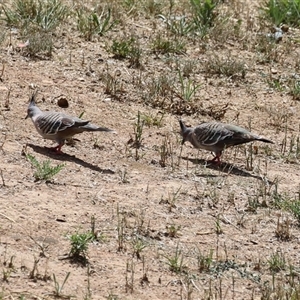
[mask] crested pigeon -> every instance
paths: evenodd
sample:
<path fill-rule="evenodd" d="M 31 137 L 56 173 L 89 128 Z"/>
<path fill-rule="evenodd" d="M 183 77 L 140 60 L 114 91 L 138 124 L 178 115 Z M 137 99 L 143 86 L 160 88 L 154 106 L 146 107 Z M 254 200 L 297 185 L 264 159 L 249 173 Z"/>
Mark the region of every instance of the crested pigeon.
<path fill-rule="evenodd" d="M 83 120 L 77 117 L 72 117 L 60 112 L 49 111 L 45 112 L 41 111 L 36 105 L 35 100 L 37 92 L 34 92 L 31 96 L 29 105 L 28 107 L 26 119 L 29 117 L 31 118 L 36 129 L 41 136 L 45 139 L 55 140 L 59 144 L 56 146 L 50 149 L 54 150 L 58 154 L 62 153 L 61 149 L 65 142 L 65 140 L 85 131 L 100 131 L 111 132 L 115 131 L 104 127 L 99 127 L 93 124 L 88 121 Z"/>
<path fill-rule="evenodd" d="M 259 136 L 250 132 L 244 128 L 238 126 L 216 122 L 211 122 L 203 123 L 193 128 L 186 127 L 182 120 L 179 120 L 180 125 L 181 129 L 181 134 L 183 138 L 182 145 L 183 145 L 185 141 L 189 141 L 195 148 L 207 150 L 213 152 L 216 156 L 210 161 L 220 163 L 220 157 L 224 149 L 229 147 L 246 143 L 253 141 L 261 141 L 267 143 L 273 143 L 272 141 Z"/>

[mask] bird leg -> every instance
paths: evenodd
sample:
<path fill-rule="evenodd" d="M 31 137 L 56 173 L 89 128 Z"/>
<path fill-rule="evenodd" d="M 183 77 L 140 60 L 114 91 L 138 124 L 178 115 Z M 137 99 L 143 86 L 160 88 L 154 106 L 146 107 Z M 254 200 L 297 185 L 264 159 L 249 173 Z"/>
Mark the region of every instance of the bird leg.
<path fill-rule="evenodd" d="M 63 154 L 63 151 L 62 153 L 61 149 L 64 144 L 58 144 L 57 146 L 53 147 L 47 147 L 47 148 L 56 154 Z"/>
<path fill-rule="evenodd" d="M 215 157 L 211 160 L 208 162 L 215 163 L 219 166 L 221 164 L 220 157 L 222 153 L 223 152 L 218 152 L 220 153 L 215 153 Z"/>

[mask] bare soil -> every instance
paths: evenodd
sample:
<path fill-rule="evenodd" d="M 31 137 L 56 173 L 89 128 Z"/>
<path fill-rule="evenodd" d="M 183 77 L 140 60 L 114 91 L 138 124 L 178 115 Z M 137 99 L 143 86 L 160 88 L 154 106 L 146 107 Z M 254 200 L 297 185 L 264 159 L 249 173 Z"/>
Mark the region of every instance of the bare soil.
<path fill-rule="evenodd" d="M 1 44 L 1 58 L 5 68 L 0 82 L 1 98 L 1 133 L 0 184 L 0 280 L 2 289 L 0 299 L 55 299 L 54 273 L 60 287 L 69 271 L 71 273 L 59 296 L 74 299 L 263 299 L 270 292 L 274 273 L 275 283 L 285 284 L 290 277 L 289 265 L 294 267 L 297 281 L 299 258 L 299 227 L 296 219 L 284 209 L 276 209 L 273 205 L 275 194 L 291 199 L 298 197 L 300 180 L 299 162 L 294 144 L 289 152 L 290 143 L 299 137 L 299 123 L 300 105 L 289 93 L 270 87 L 265 79 L 283 78 L 297 73 L 296 61 L 300 51 L 297 42 L 298 31 L 291 29 L 274 49 L 279 53 L 274 60 L 261 63 L 252 38 L 270 30 L 260 26 L 257 16 L 257 4 L 234 1 L 236 11 L 250 24 L 244 29 L 245 37 L 231 38 L 213 43 L 210 39 L 188 40 L 185 54 L 164 55 L 152 53 L 149 44 L 156 32 L 166 32 L 165 24 L 155 16 L 133 15 L 125 16 L 122 25 L 97 40 L 86 42 L 74 27 L 59 29 L 52 58 L 46 59 L 34 58 L 26 56 L 26 49 L 19 49 L 20 37 L 14 33 Z M 220 121 L 241 125 L 276 142 L 270 146 L 258 142 L 253 144 L 252 167 L 246 167 L 250 156 L 249 145 L 228 149 L 223 154 L 221 167 L 206 162 L 213 157 L 209 152 L 194 149 L 189 143 L 181 147 L 178 119 L 182 118 L 188 125 L 194 126 L 203 121 L 213 120 L 213 116 L 203 112 L 217 112 L 227 106 Z M 44 147 L 53 145 L 51 141 L 41 139 L 29 118 L 25 120 L 29 97 L 34 87 L 39 89 L 37 101 L 41 110 L 54 110 L 77 116 L 84 112 L 83 118 L 99 125 L 115 129 L 117 133 L 89 133 L 78 135 L 74 145 L 64 145 L 62 155 L 55 155 Z M 177 74 L 176 63 L 191 60 L 194 66 L 192 80 L 201 86 L 192 100 L 197 109 L 177 114 L 171 106 L 162 107 L 156 101 L 144 100 L 149 81 L 162 74 Z M 130 68 L 128 60 L 116 60 L 107 48 L 113 39 L 132 32 L 138 37 L 143 51 L 141 68 Z M 215 52 L 222 57 L 230 56 L 240 60 L 248 67 L 245 78 L 234 79 L 206 73 L 204 65 Z M 72 234 L 90 232 L 93 217 L 98 240 L 88 244 L 86 264 L 68 258 L 71 247 L 69 238 Z M 64 167 L 50 182 L 34 181 L 34 168 L 26 157 L 25 153 L 33 155 L 39 162 L 50 160 L 52 166 L 64 163 Z M 157 118 L 163 113 L 162 126 L 144 125 L 138 161 L 133 143 L 138 113 Z M 103 77 L 106 73 L 115 74 L 120 86 L 117 98 L 106 93 Z M 285 255 L 286 269 L 273 273 L 269 267 L 269 260 L 276 251 Z M 208 258 L 211 251 L 213 260 L 210 271 L 199 271 L 200 256 Z M 289 241 L 282 241 L 276 233 L 280 225 L 287 223 L 290 234 Z M 63 109 L 57 106 L 57 99 L 64 97 L 69 101 L 69 108 Z M 171 261 L 177 258 L 180 269 L 177 273 L 170 268 Z M 138 257 L 135 250 L 139 241 L 145 246 Z M 168 151 L 164 165 L 161 156 L 163 144 Z M 234 7 L 225 1 L 223 9 Z M 283 151 L 284 140 L 288 147 Z"/>

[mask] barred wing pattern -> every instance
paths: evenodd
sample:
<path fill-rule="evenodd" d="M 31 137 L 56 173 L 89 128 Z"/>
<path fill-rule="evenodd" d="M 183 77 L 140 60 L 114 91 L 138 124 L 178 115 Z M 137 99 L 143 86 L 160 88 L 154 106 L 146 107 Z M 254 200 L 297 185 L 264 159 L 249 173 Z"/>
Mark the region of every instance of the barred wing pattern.
<path fill-rule="evenodd" d="M 73 126 L 83 126 L 89 123 L 89 121 L 83 121 L 79 119 L 81 121 L 79 122 L 60 113 L 52 112 L 45 112 L 37 118 L 35 122 L 36 125 L 43 134 L 48 135 L 54 135 L 58 133 L 59 131 L 63 131 Z"/>
<path fill-rule="evenodd" d="M 225 140 L 232 138 L 233 134 L 233 132 L 227 129 L 219 123 L 202 123 L 194 129 L 194 131 L 196 138 L 198 142 L 199 143 L 206 146 L 213 146 L 217 145 L 221 141 L 225 142 Z"/>

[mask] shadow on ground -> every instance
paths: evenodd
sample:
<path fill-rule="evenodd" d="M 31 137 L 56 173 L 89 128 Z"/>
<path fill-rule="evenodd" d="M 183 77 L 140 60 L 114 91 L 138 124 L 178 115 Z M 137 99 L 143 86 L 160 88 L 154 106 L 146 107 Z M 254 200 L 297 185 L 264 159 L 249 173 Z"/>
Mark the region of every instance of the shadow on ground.
<path fill-rule="evenodd" d="M 264 180 L 264 178 L 260 176 L 252 174 L 251 173 L 244 170 L 238 168 L 232 164 L 228 163 L 222 163 L 219 165 L 215 163 L 202 159 L 198 159 L 186 157 L 180 157 L 184 160 L 189 161 L 194 164 L 202 165 L 209 169 L 215 170 L 221 172 L 228 174 L 231 174 L 239 176 L 247 177 L 251 177 L 260 180 Z M 206 174 L 203 174 L 203 177 L 210 177 Z M 268 180 L 268 183 L 272 183 L 272 182 Z M 196 176 L 200 176 L 202 175 L 198 175 Z"/>
<path fill-rule="evenodd" d="M 88 168 L 94 171 L 103 173 L 104 174 L 114 174 L 116 173 L 112 170 L 108 169 L 103 169 L 96 165 L 87 162 L 75 156 L 72 156 L 66 153 L 58 154 L 53 153 L 49 148 L 37 146 L 32 144 L 27 144 L 27 146 L 28 146 L 38 153 L 59 161 L 68 161 L 73 162 L 86 168 Z"/>

